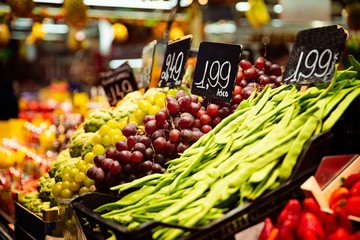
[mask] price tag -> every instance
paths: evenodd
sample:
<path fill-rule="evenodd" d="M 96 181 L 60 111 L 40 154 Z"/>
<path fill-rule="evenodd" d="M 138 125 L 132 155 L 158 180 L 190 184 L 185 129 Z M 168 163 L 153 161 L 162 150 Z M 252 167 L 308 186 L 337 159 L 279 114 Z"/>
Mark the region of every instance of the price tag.
<path fill-rule="evenodd" d="M 135 80 L 133 72 L 131 68 L 127 62 L 122 64 L 122 65 L 115 69 L 106 71 L 99 74 L 99 78 L 100 82 L 104 89 L 108 99 L 110 105 L 115 106 L 117 102 L 123 98 L 127 93 L 132 92 L 138 89 L 137 84 Z"/>
<path fill-rule="evenodd" d="M 158 87 L 172 87 L 177 86 L 181 84 L 182 78 L 185 72 L 185 67 L 189 51 L 191 45 L 192 35 L 188 35 L 184 37 L 174 41 L 170 41 L 167 46 L 163 63 L 159 81 Z"/>
<path fill-rule="evenodd" d="M 293 84 L 307 84 L 317 82 L 329 82 L 333 78 L 335 65 L 340 59 L 343 51 L 345 47 L 345 43 L 347 38 L 347 33 L 343 28 L 335 25 L 324 27 L 316 28 L 300 31 L 297 35 L 295 42 L 290 55 L 289 61 L 285 69 L 283 76 L 283 82 Z"/>
<path fill-rule="evenodd" d="M 238 71 L 238 67 L 240 60 L 242 49 L 241 45 L 224 44 L 220 43 L 205 42 L 201 42 L 200 45 L 196 64 L 191 92 L 196 95 L 205 96 L 211 99 L 216 99 L 229 102 L 231 101 L 235 85 L 236 76 Z"/>
<path fill-rule="evenodd" d="M 142 65 L 139 76 L 139 82 L 138 86 L 141 88 L 145 88 L 148 87 L 151 79 L 152 70 L 153 66 L 155 49 L 156 49 L 157 40 L 153 40 L 153 41 L 149 43 L 143 48 L 142 55 Z"/>

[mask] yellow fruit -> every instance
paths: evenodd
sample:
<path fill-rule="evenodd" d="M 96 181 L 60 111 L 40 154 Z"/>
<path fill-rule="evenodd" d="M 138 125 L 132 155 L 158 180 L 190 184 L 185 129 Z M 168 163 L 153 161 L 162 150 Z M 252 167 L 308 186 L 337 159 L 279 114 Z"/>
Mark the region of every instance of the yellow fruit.
<path fill-rule="evenodd" d="M 8 168 L 14 165 L 15 161 L 15 156 L 13 152 L 7 149 L 0 146 L 0 159 L 2 159 L 2 161 L 0 161 L 0 170 L 1 168 L 3 169 Z"/>
<path fill-rule="evenodd" d="M 178 27 L 175 27 L 171 28 L 169 35 L 169 39 L 171 40 L 175 40 L 180 38 L 184 36 L 184 32 Z"/>
<path fill-rule="evenodd" d="M 265 25 L 270 22 L 270 16 L 265 3 L 264 4 L 264 0 L 250 0 L 248 1 L 250 6 L 249 10 L 245 12 L 246 17 L 251 25 L 255 28 L 257 29 Z"/>
<path fill-rule="evenodd" d="M 111 27 L 113 28 L 114 36 L 114 40 L 117 42 L 123 42 L 127 40 L 129 35 L 128 31 L 125 25 L 124 25 L 120 23 L 116 23 Z"/>
<path fill-rule="evenodd" d="M 6 46 L 8 43 L 10 39 L 10 32 L 8 26 L 5 24 L 0 24 L 0 46 Z"/>
<path fill-rule="evenodd" d="M 150 107 L 149 112 L 148 110 L 149 115 L 154 115 L 161 110 L 160 109 L 158 106 L 154 105 Z"/>

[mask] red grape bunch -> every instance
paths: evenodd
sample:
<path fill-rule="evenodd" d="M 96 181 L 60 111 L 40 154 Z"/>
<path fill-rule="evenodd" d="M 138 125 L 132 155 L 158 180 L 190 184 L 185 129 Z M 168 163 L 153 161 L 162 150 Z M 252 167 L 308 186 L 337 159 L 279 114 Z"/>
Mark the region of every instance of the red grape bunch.
<path fill-rule="evenodd" d="M 179 90 L 175 97 L 170 95 L 166 96 L 166 107 L 161 109 L 154 115 L 146 115 L 143 120 L 144 125 L 142 128 L 131 122 L 123 128 L 122 132 L 126 139 L 116 142 L 115 147 L 111 147 L 106 151 L 105 155 L 99 155 L 94 158 L 94 166 L 89 169 L 87 173 L 88 177 L 94 180 L 97 191 L 107 192 L 111 186 L 113 186 L 134 180 L 143 176 L 155 173 L 162 173 L 166 171 L 166 162 L 176 158 L 194 143 L 203 135 L 207 133 L 223 119 L 231 113 L 230 103 L 224 103 L 221 105 L 213 103 L 206 106 L 203 102 L 199 101 L 199 97 L 193 95 L 189 95 L 183 90 Z"/>
<path fill-rule="evenodd" d="M 233 97 L 232 102 L 239 102 L 239 99 L 247 99 L 255 89 L 259 93 L 265 85 L 271 84 L 272 89 L 281 85 L 282 77 L 282 69 L 280 65 L 275 63 L 272 63 L 263 57 L 258 57 L 253 66 L 249 60 L 241 60 L 239 64 L 239 69 L 236 81 L 236 84 Z"/>

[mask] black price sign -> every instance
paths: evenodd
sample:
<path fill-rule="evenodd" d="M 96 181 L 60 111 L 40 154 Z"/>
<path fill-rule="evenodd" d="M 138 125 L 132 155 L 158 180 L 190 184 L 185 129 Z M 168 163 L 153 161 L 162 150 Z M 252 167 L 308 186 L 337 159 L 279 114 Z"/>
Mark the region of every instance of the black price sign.
<path fill-rule="evenodd" d="M 207 42 L 201 42 L 200 45 L 196 64 L 191 92 L 196 95 L 205 96 L 211 99 L 216 99 L 229 102 L 231 101 L 235 85 L 235 82 L 242 50 L 242 45 L 237 45 Z"/>
<path fill-rule="evenodd" d="M 188 55 L 191 45 L 192 35 L 188 35 L 184 37 L 177 40 L 171 41 L 167 45 L 164 59 L 163 63 L 159 82 L 157 87 L 172 87 L 177 86 L 181 84 L 182 78 L 185 72 L 185 67 Z"/>
<path fill-rule="evenodd" d="M 149 43 L 143 48 L 142 55 L 142 65 L 139 76 L 139 87 L 142 88 L 148 87 L 151 79 L 152 70 L 154 59 L 154 55 L 156 47 L 157 42 L 158 41 L 154 40 L 153 41 Z"/>
<path fill-rule="evenodd" d="M 333 77 L 335 64 L 340 60 L 343 51 L 345 47 L 345 43 L 347 38 L 347 33 L 343 28 L 336 25 L 331 26 L 316 28 L 300 31 L 297 35 L 295 42 L 290 55 L 289 61 L 285 69 L 283 76 L 283 82 L 293 84 L 306 84 L 318 82 L 330 82 Z"/>
<path fill-rule="evenodd" d="M 134 76 L 133 72 L 131 68 L 127 62 L 113 70 L 106 71 L 99 74 L 99 78 L 100 82 L 104 89 L 108 99 L 110 105 L 115 106 L 117 102 L 123 98 L 126 94 L 134 91 L 138 89 Z"/>

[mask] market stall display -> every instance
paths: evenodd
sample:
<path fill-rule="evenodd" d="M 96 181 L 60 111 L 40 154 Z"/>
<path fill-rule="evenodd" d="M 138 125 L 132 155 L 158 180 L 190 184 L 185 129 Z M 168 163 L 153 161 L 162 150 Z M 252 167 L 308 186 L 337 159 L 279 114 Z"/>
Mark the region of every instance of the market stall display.
<path fill-rule="evenodd" d="M 103 233 L 110 229 L 119 238 L 147 230 L 152 221 L 165 223 L 160 227 L 153 225 L 152 237 L 156 239 L 174 238 L 186 235 L 193 231 L 196 237 L 196 227 L 206 226 L 215 219 L 220 219 L 225 216 L 228 211 L 237 207 L 245 207 L 269 190 L 275 190 L 292 177 L 292 172 L 305 145 L 311 137 L 330 131 L 334 125 L 359 94 L 358 83 L 358 63 L 353 60 L 354 68 L 335 72 L 335 77 L 329 85 L 317 84 L 304 90 L 295 86 L 285 85 L 276 89 L 272 89 L 268 86 L 255 98 L 254 92 L 251 97 L 241 103 L 235 112 L 218 124 L 215 128 L 192 145 L 178 158 L 168 162 L 168 170 L 163 174 L 154 174 L 111 188 L 125 194 L 119 201 L 106 204 L 90 211 L 95 210 L 95 215 L 86 217 L 99 220 L 97 212 L 107 224 Z M 75 210 L 82 212 L 86 207 L 81 207 L 81 202 L 74 201 Z M 121 224 L 116 229 L 108 220 Z M 182 229 L 176 229 L 175 225 Z"/>
<path fill-rule="evenodd" d="M 360 62 L 352 55 L 341 56 L 356 45 L 357 37 L 344 27 L 355 27 L 347 21 L 348 26 L 331 25 L 302 30 L 293 38 L 300 28 L 312 27 L 320 22 L 307 22 L 295 27 L 281 19 L 283 1 L 277 4 L 258 0 L 240 1 L 189 1 L 153 1 L 125 3 L 98 3 L 80 0 L 66 0 L 60 3 L 30 0 L 13 0 L 0 5 L 0 50 L 1 77 L 13 87 L 19 99 L 19 118 L 0 122 L 0 239 L 6 230 L 17 239 L 44 239 L 51 237 L 70 239 L 152 239 L 180 239 L 185 240 L 234 239 L 238 233 L 257 225 L 259 231 L 253 237 L 262 240 L 303 239 L 332 240 L 336 239 L 353 240 L 360 238 L 359 224 L 360 179 L 358 171 L 345 174 L 337 168 L 335 181 L 313 176 L 324 170 L 318 166 L 336 154 L 359 154 L 360 138 Z M 272 44 L 282 44 L 292 52 L 278 53 L 273 62 L 266 50 Z M 143 43 L 152 41 L 152 47 L 145 57 L 138 58 Z M 232 8 L 241 13 L 244 22 L 227 18 Z M 222 11 L 214 23 L 214 9 Z M 352 161 L 348 166 L 359 168 L 360 162 Z M 260 38 L 254 39 L 253 27 Z M 283 28 L 278 32 L 270 26 Z"/>

